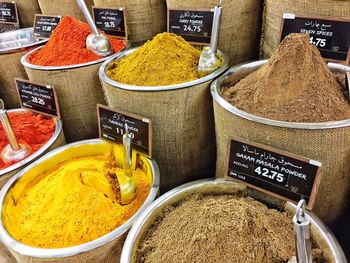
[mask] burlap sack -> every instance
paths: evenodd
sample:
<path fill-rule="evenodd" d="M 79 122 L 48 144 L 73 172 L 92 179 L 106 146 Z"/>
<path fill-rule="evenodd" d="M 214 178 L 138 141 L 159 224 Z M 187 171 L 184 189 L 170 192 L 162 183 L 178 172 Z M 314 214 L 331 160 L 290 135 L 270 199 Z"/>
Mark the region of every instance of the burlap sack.
<path fill-rule="evenodd" d="M 67 15 L 72 16 L 82 21 L 85 21 L 85 18 L 76 2 L 76 0 L 38 0 L 42 13 L 46 15 L 60 15 L 62 16 Z M 85 2 L 89 10 L 91 11 L 91 7 L 93 4 L 93 0 L 85 0 Z"/>
<path fill-rule="evenodd" d="M 265 5 L 263 19 L 263 31 L 261 41 L 260 53 L 261 57 L 266 58 L 270 57 L 277 47 L 280 40 L 280 28 L 281 26 L 283 13 L 293 13 L 297 15 L 308 16 L 343 18 L 350 19 L 350 1 L 346 0 L 316 0 L 312 1 L 306 0 L 282 0 L 278 1 L 274 0 L 265 0 Z"/>
<path fill-rule="evenodd" d="M 34 19 L 34 15 L 36 14 L 40 14 L 41 12 L 39 5 L 37 0 L 18 0 L 20 1 L 16 1 L 19 17 L 20 23 L 20 27 L 22 28 L 33 27 Z"/>
<path fill-rule="evenodd" d="M 145 41 L 153 38 L 158 33 L 166 31 L 166 5 L 165 0 L 132 0 L 134 1 L 126 0 L 94 0 L 95 6 L 106 7 L 122 7 L 126 8 L 126 12 L 129 38 L 132 42 L 138 44 Z"/>
<path fill-rule="evenodd" d="M 14 78 L 20 78 L 27 79 L 27 75 L 20 61 L 22 56 L 27 52 L 25 51 L 18 52 L 6 54 L 0 54 L 0 97 L 4 102 L 7 109 L 19 108 L 20 104 L 16 87 Z"/>
<path fill-rule="evenodd" d="M 16 259 L 15 259 L 5 246 L 0 242 L 0 262 L 3 263 L 17 263 Z"/>
<path fill-rule="evenodd" d="M 258 58 L 259 39 L 262 8 L 262 0 L 223 0 L 222 5 L 223 9 L 222 13 L 221 26 L 219 38 L 219 49 L 229 56 L 231 65 L 232 65 Z M 216 0 L 195 0 L 191 1 L 183 0 L 167 0 L 167 4 L 168 8 L 207 8 L 205 9 L 212 8 L 219 2 Z"/>

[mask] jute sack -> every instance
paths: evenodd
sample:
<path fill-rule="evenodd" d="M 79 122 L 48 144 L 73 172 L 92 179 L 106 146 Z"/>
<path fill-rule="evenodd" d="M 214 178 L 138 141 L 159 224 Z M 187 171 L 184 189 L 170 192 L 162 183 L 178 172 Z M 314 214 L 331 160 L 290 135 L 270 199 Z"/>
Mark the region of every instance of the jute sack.
<path fill-rule="evenodd" d="M 42 13 L 46 15 L 59 15 L 63 16 L 67 15 L 72 16 L 82 21 L 85 21 L 85 18 L 75 0 L 38 0 Z M 91 11 L 91 7 L 93 4 L 93 0 L 85 0 L 85 2 L 89 10 Z"/>
<path fill-rule="evenodd" d="M 158 163 L 161 171 L 160 190 L 164 192 L 184 183 L 196 179 L 208 177 L 215 168 L 215 142 L 214 133 L 213 110 L 209 90 L 209 86 L 212 80 L 226 70 L 228 61 L 225 57 L 223 66 L 213 73 L 195 83 L 190 85 L 186 83 L 172 86 L 154 87 L 131 86 L 127 84 L 129 90 L 122 88 L 123 84 L 119 83 L 108 78 L 105 73 L 105 70 L 111 60 L 106 62 L 101 66 L 99 74 L 102 82 L 108 105 L 112 107 L 144 117 L 149 118 L 152 122 L 152 145 L 153 157 Z M 130 54 L 136 49 L 128 51 L 119 58 Z"/>
<path fill-rule="evenodd" d="M 214 100 L 214 110 L 217 150 L 216 177 L 222 177 L 226 174 L 227 150 L 228 144 L 231 138 L 239 138 L 273 147 L 318 161 L 322 163 L 322 175 L 318 193 L 313 211 L 325 222 L 330 223 L 334 221 L 341 213 L 345 209 L 347 197 L 349 193 L 350 179 L 350 119 L 341 127 L 337 127 L 333 124 L 323 125 L 323 128 L 314 127 L 310 128 L 313 124 L 308 124 L 309 129 L 302 126 L 293 126 L 287 122 L 283 122 L 284 127 L 270 124 L 261 120 L 262 118 L 240 111 L 224 100 L 220 95 L 220 85 L 214 82 L 211 89 Z M 242 68 L 242 72 L 238 71 L 233 74 L 237 74 L 237 80 L 242 78 L 250 72 Z"/>
<path fill-rule="evenodd" d="M 5 246 L 0 242 L 0 262 L 3 263 L 17 263 L 17 261 L 15 259 Z"/>
<path fill-rule="evenodd" d="M 34 15 L 36 14 L 40 14 L 41 12 L 39 5 L 37 0 L 20 0 L 16 2 L 19 17 L 20 25 L 21 28 L 33 27 L 34 19 Z"/>
<path fill-rule="evenodd" d="M 100 66 L 104 59 L 88 63 L 82 64 L 76 67 L 71 66 L 53 67 L 46 67 L 33 65 L 27 62 L 27 57 L 31 54 L 29 53 L 22 58 L 22 63 L 24 66 L 29 79 L 34 82 L 39 82 L 52 85 L 56 88 L 58 99 L 60 106 L 60 110 L 64 126 L 64 131 L 67 141 L 70 142 L 86 139 L 97 138 L 98 134 L 97 115 L 96 110 L 96 103 L 105 104 L 104 97 L 97 73 Z"/>
<path fill-rule="evenodd" d="M 27 79 L 27 75 L 20 61 L 22 56 L 27 52 L 25 51 L 19 51 L 14 53 L 4 54 L 0 54 L 0 61 L 1 59 L 0 68 L 0 98 L 4 101 L 6 109 L 19 108 L 20 104 L 14 78 L 20 78 Z"/>
<path fill-rule="evenodd" d="M 165 0 L 132 0 L 134 1 L 126 0 L 94 0 L 95 6 L 106 7 L 122 7 L 126 8 L 126 12 L 129 38 L 132 42 L 138 44 L 153 38 L 158 33 L 166 31 L 166 5 Z"/>
<path fill-rule="evenodd" d="M 265 5 L 263 19 L 263 25 L 260 51 L 261 57 L 266 58 L 270 57 L 277 47 L 280 40 L 280 28 L 281 26 L 283 13 L 293 13 L 297 15 L 308 16 L 324 17 L 345 18 L 350 19 L 350 1 L 346 0 L 315 0 L 311 1 L 307 0 L 282 0 L 278 1 L 272 0 L 265 0 Z"/>
<path fill-rule="evenodd" d="M 223 0 L 222 5 L 223 9 L 222 13 L 221 26 L 219 38 L 219 49 L 229 56 L 230 64 L 233 65 L 246 61 L 256 59 L 258 56 L 260 28 L 262 9 L 262 0 Z M 167 0 L 167 4 L 168 8 L 205 8 L 207 9 L 212 8 L 219 2 L 216 0 L 195 0 L 191 1 L 183 0 Z"/>

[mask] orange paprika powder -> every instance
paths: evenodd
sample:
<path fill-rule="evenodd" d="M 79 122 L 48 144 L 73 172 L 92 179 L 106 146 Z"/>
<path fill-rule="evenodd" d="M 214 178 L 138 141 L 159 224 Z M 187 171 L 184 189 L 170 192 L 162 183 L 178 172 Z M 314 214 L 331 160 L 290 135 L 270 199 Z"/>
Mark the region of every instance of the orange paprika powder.
<path fill-rule="evenodd" d="M 17 140 L 21 143 L 29 145 L 31 148 L 31 154 L 37 151 L 49 141 L 55 131 L 56 125 L 53 118 L 44 116 L 40 114 L 36 114 L 29 112 L 25 112 L 17 113 L 9 112 L 9 117 L 13 127 Z M 0 152 L 9 143 L 4 130 L 0 124 Z M 0 169 L 3 169 L 12 165 L 16 163 L 16 162 L 3 163 L 0 158 Z"/>
<path fill-rule="evenodd" d="M 32 64 L 43 66 L 65 66 L 84 63 L 100 59 L 101 57 L 95 54 L 86 48 L 86 37 L 92 32 L 88 24 L 80 21 L 70 16 L 64 16 L 63 18 L 54 31 L 45 46 L 38 51 L 32 54 L 28 57 L 28 61 Z M 112 36 L 107 36 L 109 40 L 114 53 L 118 52 L 125 48 L 126 44 L 124 40 L 111 37 Z"/>

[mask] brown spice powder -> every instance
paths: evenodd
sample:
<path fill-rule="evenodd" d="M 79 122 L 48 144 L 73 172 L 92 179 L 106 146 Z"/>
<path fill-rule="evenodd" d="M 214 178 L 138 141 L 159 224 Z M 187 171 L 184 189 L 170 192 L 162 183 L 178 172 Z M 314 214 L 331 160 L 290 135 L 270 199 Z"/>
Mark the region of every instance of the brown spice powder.
<path fill-rule="evenodd" d="M 295 254 L 293 225 L 291 216 L 268 207 L 252 198 L 237 198 L 231 195 L 207 196 L 195 195 L 182 202 L 177 207 L 168 207 L 150 230 L 142 241 L 138 253 L 137 262 L 153 263 L 158 262 L 204 262 L 208 263 L 229 262 L 286 262 Z M 318 249 L 316 253 L 323 254 Z"/>
<path fill-rule="evenodd" d="M 350 105 L 345 95 L 345 87 L 336 81 L 316 47 L 309 43 L 309 36 L 305 34 L 291 34 L 285 38 L 268 62 L 263 66 L 243 79 L 235 85 L 223 92 L 223 97 L 229 102 L 241 110 L 260 116 L 271 119 L 294 122 L 321 122 L 350 119 Z"/>

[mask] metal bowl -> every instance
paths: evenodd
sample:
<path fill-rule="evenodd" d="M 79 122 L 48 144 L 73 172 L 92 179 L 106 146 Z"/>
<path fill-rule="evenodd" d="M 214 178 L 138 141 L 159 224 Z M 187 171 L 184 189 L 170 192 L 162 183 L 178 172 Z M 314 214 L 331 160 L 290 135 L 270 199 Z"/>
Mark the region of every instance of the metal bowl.
<path fill-rule="evenodd" d="M 248 120 L 263 124 L 279 127 L 317 130 L 321 129 L 325 129 L 345 127 L 350 126 L 350 119 L 346 120 L 325 122 L 319 123 L 305 123 L 280 121 L 266 118 L 249 113 L 241 110 L 237 108 L 228 102 L 221 96 L 222 89 L 222 85 L 229 77 L 230 83 L 234 84 L 239 82 L 243 78 L 256 70 L 268 62 L 268 60 L 262 60 L 258 61 L 242 64 L 238 65 L 231 68 L 220 77 L 211 84 L 211 93 L 214 100 L 221 106 L 228 111 L 238 116 Z M 335 73 L 341 73 L 350 72 L 350 67 L 334 63 L 329 63 L 328 66 L 331 71 Z"/>
<path fill-rule="evenodd" d="M 144 211 L 134 224 L 128 235 L 124 245 L 121 257 L 121 262 L 126 263 L 135 262 L 136 254 L 140 243 L 145 236 L 148 230 L 155 221 L 161 214 L 164 208 L 170 205 L 175 205 L 195 193 L 212 194 L 236 194 L 239 196 L 246 195 L 247 188 L 244 185 L 235 183 L 224 179 L 205 179 L 188 183 L 178 187 L 166 193 L 160 197 L 150 206 Z M 312 213 L 307 212 L 311 219 L 312 226 L 311 231 L 314 238 L 316 235 L 320 242 L 318 242 L 322 249 L 327 251 L 333 262 L 346 262 L 345 256 L 339 244 L 333 235 L 317 216 Z M 295 210 L 296 206 L 289 202 L 284 203 L 284 210 L 290 213 Z"/>
<path fill-rule="evenodd" d="M 155 199 L 159 188 L 159 171 L 157 163 L 153 160 L 147 159 L 147 160 L 152 172 L 152 180 L 150 192 L 146 200 L 137 212 L 121 226 L 109 233 L 95 240 L 79 245 L 66 248 L 50 249 L 46 249 L 28 246 L 16 240 L 9 234 L 4 226 L 1 217 L 0 224 L 0 239 L 6 246 L 8 248 L 22 255 L 37 258 L 62 258 L 77 255 L 101 247 L 122 236 L 131 226 L 135 220 Z M 10 179 L 0 192 L 0 215 L 2 215 L 3 204 L 7 193 L 16 183 L 20 178 L 27 174 L 28 178 L 34 178 L 45 170 L 57 164 L 57 161 L 62 162 L 69 159 L 85 156 L 95 156 L 93 155 L 104 153 L 109 144 L 99 139 L 93 139 L 73 143 L 60 147 L 48 153 L 30 165 Z M 84 149 L 84 154 L 79 150 Z"/>
<path fill-rule="evenodd" d="M 21 58 L 21 62 L 23 66 L 31 69 L 38 70 L 48 71 L 57 70 L 62 70 L 80 68 L 92 65 L 98 64 L 110 58 L 123 52 L 129 48 L 131 44 L 129 41 L 125 41 L 126 45 L 124 49 L 110 56 L 104 57 L 100 59 L 84 63 L 71 65 L 65 66 L 41 66 L 32 64 L 27 61 L 28 57 L 32 54 L 36 52 L 40 49 L 42 48 L 42 46 L 36 48 L 32 50 L 26 54 Z"/>
<path fill-rule="evenodd" d="M 20 51 L 33 46 L 40 45 L 48 41 L 47 39 L 37 39 L 33 37 L 33 28 L 23 28 L 25 29 L 20 29 L 3 33 L 0 33 L 0 54 L 9 53 Z"/>
<path fill-rule="evenodd" d="M 99 75 L 101 80 L 114 87 L 117 87 L 124 90 L 137 91 L 164 91 L 180 89 L 198 85 L 214 79 L 220 75 L 227 70 L 229 62 L 229 57 L 220 51 L 217 52 L 223 58 L 223 64 L 217 70 L 206 76 L 195 80 L 183 83 L 171 85 L 161 86 L 138 86 L 125 84 L 111 79 L 106 75 L 106 71 L 110 63 L 120 59 L 129 55 L 136 51 L 139 48 L 134 48 L 129 50 L 122 52 L 111 57 L 102 64 L 99 70 Z"/>
<path fill-rule="evenodd" d="M 10 166 L 0 170 L 0 177 L 4 175 L 22 167 L 33 161 L 46 152 L 51 145 L 53 145 L 62 131 L 62 121 L 58 119 L 54 118 L 54 119 L 56 123 L 56 127 L 54 132 L 52 136 L 47 143 L 43 145 L 40 149 L 21 161 L 14 164 Z M 16 113 L 27 112 L 27 110 L 23 109 L 12 109 L 14 110 L 9 110 L 6 112 L 11 113 Z"/>

